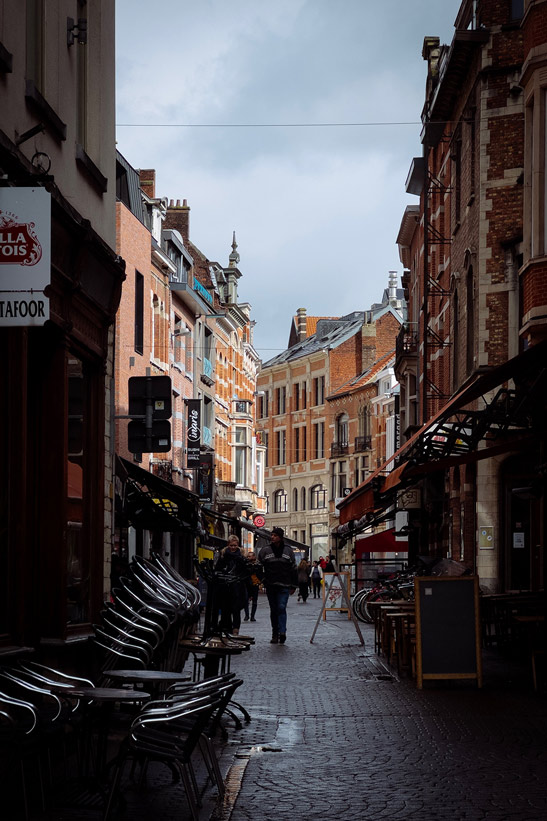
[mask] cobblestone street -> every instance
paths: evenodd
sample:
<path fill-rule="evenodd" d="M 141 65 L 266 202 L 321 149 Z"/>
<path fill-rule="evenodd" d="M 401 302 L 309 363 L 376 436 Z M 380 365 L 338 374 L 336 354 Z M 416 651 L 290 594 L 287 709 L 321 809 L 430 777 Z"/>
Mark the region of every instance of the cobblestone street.
<path fill-rule="evenodd" d="M 256 645 L 233 660 L 232 669 L 245 681 L 235 696 L 249 711 L 253 720 L 237 732 L 228 722 L 229 740 L 216 739 L 227 784 L 226 798 L 220 803 L 209 784 L 203 789 L 202 821 L 290 821 L 331 818 L 347 821 L 460 821 L 543 821 L 547 816 L 547 699 L 533 692 L 527 670 L 514 667 L 490 653 L 484 655 L 484 686 L 480 690 L 471 682 L 429 682 L 419 691 L 411 679 L 399 679 L 374 652 L 372 627 L 359 624 L 366 644 L 362 648 L 354 624 L 343 614 L 331 612 L 319 623 L 313 644 L 309 643 L 322 605 L 318 599 L 299 604 L 295 595 L 289 600 L 287 645 L 271 645 L 267 600 L 261 594 L 256 622 L 243 622 L 241 632 L 256 637 Z M 190 816 L 182 786 L 172 783 L 169 770 L 152 766 L 143 790 L 125 777 L 122 791 L 125 803 L 112 814 L 113 821 L 186 821 Z M 98 797 L 92 805 L 48 813 L 47 821 L 71 821 L 101 818 L 101 802 Z M 197 772 L 200 785 L 206 784 L 205 772 Z"/>
<path fill-rule="evenodd" d="M 245 682 L 237 694 L 254 718 L 227 746 L 236 756 L 224 809 L 213 814 L 214 821 L 264 819 L 273 820 L 334 817 L 351 821 L 410 819 L 516 821 L 538 821 L 547 817 L 547 702 L 533 692 L 519 673 L 495 659 L 485 658 L 484 687 L 479 691 L 473 683 L 432 682 L 419 692 L 411 679 L 398 680 L 374 655 L 372 628 L 360 624 L 366 645 L 362 649 L 354 625 L 345 615 L 330 611 L 318 626 L 313 645 L 310 640 L 320 608 L 320 601 L 311 599 L 304 605 L 293 596 L 290 600 L 287 645 L 270 645 L 267 601 L 261 596 L 257 624 L 244 623 L 244 632 L 256 636 L 256 645 L 233 665 Z"/>

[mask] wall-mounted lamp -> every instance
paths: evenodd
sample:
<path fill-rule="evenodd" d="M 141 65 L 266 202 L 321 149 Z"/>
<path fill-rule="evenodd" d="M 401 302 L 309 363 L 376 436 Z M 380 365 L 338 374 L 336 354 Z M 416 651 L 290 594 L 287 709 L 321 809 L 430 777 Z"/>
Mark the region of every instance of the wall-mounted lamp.
<path fill-rule="evenodd" d="M 78 44 L 83 45 L 87 44 L 87 20 L 84 18 L 78 18 L 77 25 L 72 17 L 67 17 L 67 46 L 72 46 L 77 39 Z"/>

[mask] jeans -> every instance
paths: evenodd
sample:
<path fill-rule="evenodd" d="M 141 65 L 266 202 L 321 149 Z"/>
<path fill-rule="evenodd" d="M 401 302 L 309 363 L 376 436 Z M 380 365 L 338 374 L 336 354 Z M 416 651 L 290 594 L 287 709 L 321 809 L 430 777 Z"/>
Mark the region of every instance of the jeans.
<path fill-rule="evenodd" d="M 256 613 L 258 600 L 259 587 L 253 584 L 252 590 L 245 604 L 244 610 L 246 619 L 250 618 L 249 617 L 249 603 L 251 603 L 251 619 L 254 619 Z"/>
<path fill-rule="evenodd" d="M 277 636 L 282 634 L 286 634 L 287 618 L 286 608 L 289 596 L 289 590 L 285 587 L 270 586 L 266 588 L 267 596 L 270 608 L 270 618 L 272 629 L 272 634 Z"/>

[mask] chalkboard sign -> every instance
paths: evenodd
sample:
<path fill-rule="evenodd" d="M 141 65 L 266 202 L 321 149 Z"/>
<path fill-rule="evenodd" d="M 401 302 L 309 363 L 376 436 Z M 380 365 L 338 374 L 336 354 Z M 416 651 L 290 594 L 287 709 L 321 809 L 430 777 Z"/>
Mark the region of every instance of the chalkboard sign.
<path fill-rule="evenodd" d="M 344 611 L 348 613 L 348 620 L 351 616 L 346 602 L 349 600 L 350 578 L 350 573 L 346 571 L 335 573 L 323 571 L 323 619 L 326 620 L 326 612 L 330 610 Z M 344 590 L 346 595 L 344 597 Z"/>
<path fill-rule="evenodd" d="M 480 625 L 477 575 L 456 577 L 415 577 L 416 627 L 416 663 L 417 685 L 421 689 L 424 680 L 437 679 L 476 679 L 479 687 L 482 683 L 480 644 Z"/>

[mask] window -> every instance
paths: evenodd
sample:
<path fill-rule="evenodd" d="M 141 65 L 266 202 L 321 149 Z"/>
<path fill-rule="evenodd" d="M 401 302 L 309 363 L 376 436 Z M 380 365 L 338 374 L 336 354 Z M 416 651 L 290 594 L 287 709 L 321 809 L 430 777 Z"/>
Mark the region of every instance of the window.
<path fill-rule="evenodd" d="M 307 455 L 307 432 L 305 426 L 294 427 L 294 457 L 293 462 L 301 462 L 306 461 Z"/>
<path fill-rule="evenodd" d="M 264 462 L 263 451 L 257 449 L 256 456 L 256 465 L 257 487 L 257 496 L 264 496 Z"/>
<path fill-rule="evenodd" d="M 326 489 L 323 484 L 319 484 L 313 486 L 310 490 L 310 506 L 312 510 L 321 509 L 326 507 Z"/>
<path fill-rule="evenodd" d="M 302 486 L 301 491 L 301 510 L 304 511 L 306 510 L 306 488 Z"/>
<path fill-rule="evenodd" d="M 335 499 L 344 497 L 344 491 L 347 486 L 347 476 L 346 472 L 347 468 L 347 462 L 345 461 L 335 462 L 331 463 L 331 497 Z"/>
<path fill-rule="evenodd" d="M 277 465 L 286 465 L 286 430 L 280 430 L 275 432 L 276 441 L 276 445 Z"/>
<path fill-rule="evenodd" d="M 293 410 L 300 410 L 300 397 L 299 395 L 300 391 L 300 387 L 298 383 L 293 384 Z"/>
<path fill-rule="evenodd" d="M 262 419 L 268 417 L 269 409 L 269 402 L 268 391 L 264 391 L 263 395 L 259 396 L 258 407 L 258 417 Z"/>
<path fill-rule="evenodd" d="M 236 426 L 235 435 L 235 481 L 237 485 L 248 486 L 247 467 L 247 457 L 248 453 L 247 442 L 247 429 L 242 426 Z"/>
<path fill-rule="evenodd" d="M 306 542 L 306 532 L 307 531 L 303 530 L 301 532 L 301 541 L 304 545 Z"/>
<path fill-rule="evenodd" d="M 276 412 L 278 415 L 286 413 L 286 387 L 281 387 L 276 389 Z"/>
<path fill-rule="evenodd" d="M 365 480 L 369 473 L 368 466 L 369 456 L 357 456 L 355 463 L 355 487 L 359 486 Z"/>
<path fill-rule="evenodd" d="M 511 20 L 513 21 L 522 19 L 524 12 L 524 0 L 511 0 Z"/>
<path fill-rule="evenodd" d="M 454 219 L 457 226 L 461 222 L 461 198 L 462 176 L 462 145 L 461 136 L 457 135 L 455 142 L 452 157 L 454 164 Z"/>
<path fill-rule="evenodd" d="M 324 448 L 325 442 L 325 422 L 318 422 L 313 425 L 313 458 L 324 458 L 325 454 Z"/>
<path fill-rule="evenodd" d="M 264 466 L 265 468 L 269 466 L 269 434 L 265 432 L 262 435 L 262 443 L 265 448 L 264 454 L 265 452 L 265 461 Z"/>
<path fill-rule="evenodd" d="M 467 319 L 466 340 L 466 364 L 467 376 L 472 372 L 474 364 L 474 290 L 473 270 L 471 267 L 467 275 L 466 286 L 466 315 Z"/>
<path fill-rule="evenodd" d="M 293 493 L 293 511 L 296 512 L 298 511 L 298 501 L 299 493 L 297 488 L 294 488 Z"/>
<path fill-rule="evenodd" d="M 282 513 L 287 512 L 287 496 L 284 490 L 280 489 L 274 493 L 274 513 Z"/>
<path fill-rule="evenodd" d="M 325 376 L 314 378 L 313 383 L 313 395 L 314 405 L 320 405 L 324 404 L 325 384 Z"/>
<path fill-rule="evenodd" d="M 26 77 L 34 82 L 34 84 L 39 91 L 43 93 L 44 57 L 44 40 L 46 32 L 46 26 L 44 4 L 44 0 L 27 0 L 26 7 L 27 20 L 26 23 L 27 45 L 26 52 Z"/>
<path fill-rule="evenodd" d="M 302 382 L 301 393 L 301 407 L 302 409 L 306 409 L 307 405 L 307 387 L 306 382 Z"/>
<path fill-rule="evenodd" d="M 338 444 L 344 446 L 348 446 L 348 432 L 349 418 L 347 412 L 339 415 L 337 419 L 336 430 L 336 439 Z"/>
<path fill-rule="evenodd" d="M 134 316 L 134 346 L 135 352 L 142 355 L 143 353 L 144 316 L 144 276 L 137 271 L 135 273 L 135 293 Z"/>
<path fill-rule="evenodd" d="M 182 367 L 185 360 L 185 335 L 181 332 L 186 329 L 181 319 L 181 318 L 175 315 L 174 320 L 174 332 L 173 336 L 174 358 L 174 362 L 180 367 Z"/>

